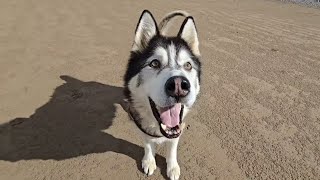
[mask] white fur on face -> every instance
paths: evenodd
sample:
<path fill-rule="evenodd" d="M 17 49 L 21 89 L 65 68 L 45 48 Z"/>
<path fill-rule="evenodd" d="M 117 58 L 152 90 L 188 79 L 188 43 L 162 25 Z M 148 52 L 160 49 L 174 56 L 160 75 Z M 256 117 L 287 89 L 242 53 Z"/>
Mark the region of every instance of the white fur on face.
<path fill-rule="evenodd" d="M 184 76 L 189 80 L 191 87 L 190 86 L 190 91 L 187 97 L 186 104 L 187 106 L 191 107 L 195 101 L 198 94 L 200 90 L 199 80 L 196 68 L 198 68 L 191 58 L 191 55 L 188 50 L 182 49 L 181 48 L 177 57 L 177 62 L 180 68 L 178 68 L 182 71 L 183 75 Z M 191 71 L 188 71 L 183 68 L 184 64 L 188 62 L 191 63 L 192 67 Z"/>
<path fill-rule="evenodd" d="M 169 61 L 169 65 L 170 67 L 174 67 L 176 65 L 175 61 L 176 57 L 176 46 L 175 48 L 174 44 L 170 44 L 168 47 L 168 53 L 169 51 L 168 55 L 169 57 L 167 58 L 171 61 Z"/>
<path fill-rule="evenodd" d="M 153 56 L 150 57 L 147 61 L 148 65 L 152 60 L 156 59 L 159 60 L 162 66 L 166 66 L 167 65 L 169 61 L 169 57 L 166 49 L 162 47 L 160 47 L 156 49 Z"/>
<path fill-rule="evenodd" d="M 172 98 L 169 98 L 165 91 L 165 84 L 170 77 L 175 76 L 182 76 L 186 77 L 189 81 L 191 86 L 189 94 L 184 98 L 182 99 L 182 103 L 188 107 L 192 106 L 196 99 L 196 97 L 199 92 L 199 84 L 197 72 L 195 68 L 190 71 L 184 70 L 184 64 L 188 62 L 194 67 L 196 67 L 191 58 L 191 54 L 185 49 L 180 49 L 177 55 L 177 48 L 171 43 L 167 48 L 159 47 L 155 50 L 153 55 L 147 60 L 147 64 L 156 59 L 161 62 L 161 69 L 153 69 L 152 67 L 148 66 L 141 70 L 138 76 L 142 79 L 143 83 L 137 87 L 136 83 L 131 82 L 129 87 L 132 92 L 139 92 L 139 99 L 141 98 L 145 99 L 144 101 L 148 103 L 148 95 L 159 107 L 165 107 L 173 105 L 176 101 Z"/>

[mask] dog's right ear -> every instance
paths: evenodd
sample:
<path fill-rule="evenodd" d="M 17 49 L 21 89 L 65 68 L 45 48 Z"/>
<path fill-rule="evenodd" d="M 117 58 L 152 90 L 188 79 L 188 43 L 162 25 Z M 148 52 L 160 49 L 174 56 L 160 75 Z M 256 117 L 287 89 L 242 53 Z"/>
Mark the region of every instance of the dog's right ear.
<path fill-rule="evenodd" d="M 151 13 L 147 10 L 144 10 L 141 15 L 137 26 L 136 29 L 135 34 L 134 45 L 133 43 L 132 51 L 141 51 L 147 47 L 147 45 L 151 39 L 155 36 L 159 34 L 159 32 L 156 21 L 155 20 Z"/>

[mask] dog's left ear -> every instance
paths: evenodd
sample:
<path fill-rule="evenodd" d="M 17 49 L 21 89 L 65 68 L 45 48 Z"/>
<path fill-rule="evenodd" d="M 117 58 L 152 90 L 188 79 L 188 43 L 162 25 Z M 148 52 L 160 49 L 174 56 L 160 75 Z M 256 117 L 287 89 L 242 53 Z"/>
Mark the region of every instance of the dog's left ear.
<path fill-rule="evenodd" d="M 136 28 L 135 35 L 134 43 L 132 49 L 132 51 L 141 51 L 146 48 L 150 40 L 155 36 L 159 34 L 159 32 L 156 21 L 155 20 L 151 13 L 147 10 L 144 10 L 141 15 L 137 26 Z"/>
<path fill-rule="evenodd" d="M 199 56 L 200 56 L 199 45 L 199 43 L 197 31 L 193 17 L 189 16 L 184 21 L 179 31 L 178 36 L 188 43 L 189 46 L 194 54 L 194 55 Z"/>

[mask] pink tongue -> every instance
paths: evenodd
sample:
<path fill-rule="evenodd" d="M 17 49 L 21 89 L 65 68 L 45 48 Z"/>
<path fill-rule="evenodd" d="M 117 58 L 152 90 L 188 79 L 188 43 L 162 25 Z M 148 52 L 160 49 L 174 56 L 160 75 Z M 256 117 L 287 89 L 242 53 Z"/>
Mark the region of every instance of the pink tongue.
<path fill-rule="evenodd" d="M 160 116 L 162 123 L 169 127 L 174 127 L 178 125 L 179 125 L 180 119 L 181 104 L 179 103 L 178 103 L 174 105 L 175 106 L 164 108 L 160 108 Z"/>

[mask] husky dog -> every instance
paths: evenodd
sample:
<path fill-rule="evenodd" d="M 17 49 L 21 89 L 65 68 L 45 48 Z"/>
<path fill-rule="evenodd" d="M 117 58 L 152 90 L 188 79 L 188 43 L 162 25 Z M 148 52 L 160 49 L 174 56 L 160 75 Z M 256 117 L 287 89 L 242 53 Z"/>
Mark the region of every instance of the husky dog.
<path fill-rule="evenodd" d="M 145 153 L 142 162 L 143 171 L 148 175 L 152 175 L 156 168 L 155 155 L 155 144 L 166 142 L 168 147 L 166 159 L 167 165 L 167 175 L 170 179 L 175 180 L 179 178 L 180 174 L 180 168 L 177 161 L 177 149 L 179 138 L 182 133 L 184 125 L 183 119 L 196 100 L 198 94 L 200 89 L 200 78 L 201 70 L 199 44 L 196 26 L 193 17 L 182 11 L 175 11 L 166 15 L 158 26 L 153 16 L 148 10 L 144 10 L 142 13 L 136 28 L 134 41 L 130 57 L 124 79 L 124 93 L 129 106 L 127 110 L 129 115 L 134 121 L 137 126 L 142 132 L 144 139 Z M 167 24 L 172 18 L 178 16 L 184 16 L 184 20 L 176 37 L 171 37 L 164 35 Z"/>

